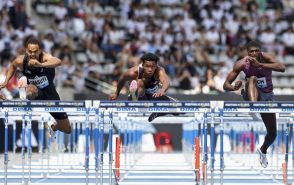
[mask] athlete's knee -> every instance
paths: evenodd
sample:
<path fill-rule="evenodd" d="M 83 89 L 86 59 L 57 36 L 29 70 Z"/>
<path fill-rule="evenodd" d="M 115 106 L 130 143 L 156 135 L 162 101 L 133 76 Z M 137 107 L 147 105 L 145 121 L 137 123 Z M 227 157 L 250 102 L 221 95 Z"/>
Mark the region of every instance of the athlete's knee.
<path fill-rule="evenodd" d="M 248 80 L 250 84 L 250 82 L 256 84 L 257 82 L 257 77 L 255 76 L 251 76 L 251 78 L 250 76 Z"/>
<path fill-rule="evenodd" d="M 26 96 L 28 100 L 32 100 L 36 99 L 36 98 L 38 95 L 38 89 L 35 85 L 29 84 L 26 89 Z"/>
<path fill-rule="evenodd" d="M 138 93 L 138 94 L 140 97 L 145 95 L 145 88 L 144 81 L 140 79 L 137 81 Z"/>
<path fill-rule="evenodd" d="M 65 126 L 64 131 L 66 134 L 70 134 L 72 131 L 72 130 L 69 120 L 68 120 L 66 125 Z"/>
<path fill-rule="evenodd" d="M 63 129 L 59 128 L 60 132 L 61 131 L 65 133 L 66 134 L 71 134 L 72 130 L 70 126 L 66 126 L 66 127 L 61 128 Z"/>
<path fill-rule="evenodd" d="M 138 79 L 137 82 L 138 89 L 139 88 L 144 88 L 145 87 L 144 82 L 142 79 Z"/>
<path fill-rule="evenodd" d="M 268 141 L 272 143 L 276 138 L 277 134 L 277 131 L 273 129 L 267 131 L 267 135 Z"/>
<path fill-rule="evenodd" d="M 71 134 L 72 130 L 71 126 L 67 127 L 64 131 L 64 133 L 69 134 Z"/>
<path fill-rule="evenodd" d="M 70 123 L 68 119 L 63 119 L 61 120 L 55 120 L 57 121 L 58 129 L 59 130 L 67 134 L 69 134 L 73 131 L 72 130 Z"/>

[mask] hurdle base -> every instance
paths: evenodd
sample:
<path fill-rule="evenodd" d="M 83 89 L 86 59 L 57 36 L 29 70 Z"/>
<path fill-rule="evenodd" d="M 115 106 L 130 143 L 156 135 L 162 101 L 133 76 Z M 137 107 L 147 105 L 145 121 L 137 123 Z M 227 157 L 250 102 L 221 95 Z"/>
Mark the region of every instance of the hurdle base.
<path fill-rule="evenodd" d="M 212 168 L 211 173 L 210 184 L 213 185 L 214 183 L 214 170 Z"/>

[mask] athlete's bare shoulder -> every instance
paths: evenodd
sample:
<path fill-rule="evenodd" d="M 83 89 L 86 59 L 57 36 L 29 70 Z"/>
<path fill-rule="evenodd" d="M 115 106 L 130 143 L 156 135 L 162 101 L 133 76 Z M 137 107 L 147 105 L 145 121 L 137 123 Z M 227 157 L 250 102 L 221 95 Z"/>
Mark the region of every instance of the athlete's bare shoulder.
<path fill-rule="evenodd" d="M 52 54 L 45 52 L 43 52 L 43 60 L 47 60 L 49 58 L 53 57 Z"/>
<path fill-rule="evenodd" d="M 244 63 L 247 57 L 242 57 L 244 58 L 239 59 L 234 65 L 233 69 L 239 71 L 243 69 Z"/>
<path fill-rule="evenodd" d="M 40 62 L 44 61 L 42 62 L 47 62 L 49 60 L 53 57 L 50 53 L 44 52 L 43 51 L 42 61 L 40 61 Z"/>
<path fill-rule="evenodd" d="M 268 62 L 272 63 L 272 61 L 275 61 L 275 56 L 273 54 L 264 52 L 260 52 L 262 53 L 260 54 L 263 59 L 265 59 L 266 62 Z"/>
<path fill-rule="evenodd" d="M 155 73 L 157 73 L 154 75 L 158 76 L 164 74 L 166 74 L 165 69 L 163 67 L 159 66 L 158 67 Z"/>
<path fill-rule="evenodd" d="M 158 71 L 163 72 L 165 72 L 165 69 L 163 67 L 159 66 L 158 67 Z"/>
<path fill-rule="evenodd" d="M 138 66 L 134 66 L 134 67 L 128 69 L 124 74 L 125 77 L 131 79 L 136 79 L 138 76 Z"/>
<path fill-rule="evenodd" d="M 26 55 L 19 55 L 16 57 L 15 58 L 12 62 L 12 66 L 13 64 L 14 66 L 22 69 L 23 68 L 23 64 L 24 56 Z"/>

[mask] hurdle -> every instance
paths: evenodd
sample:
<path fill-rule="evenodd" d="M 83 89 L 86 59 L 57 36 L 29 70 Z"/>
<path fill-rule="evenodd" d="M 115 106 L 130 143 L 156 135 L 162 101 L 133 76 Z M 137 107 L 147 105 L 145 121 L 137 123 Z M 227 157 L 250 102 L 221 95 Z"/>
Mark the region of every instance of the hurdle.
<path fill-rule="evenodd" d="M 8 152 L 8 119 L 13 113 L 18 112 L 25 116 L 23 118 L 23 126 L 25 118 L 28 124 L 27 129 L 29 141 L 28 144 L 29 172 L 28 183 L 30 183 L 30 160 L 31 152 L 30 139 L 31 127 L 30 123 L 36 113 L 47 112 L 60 112 L 77 113 L 84 115 L 85 137 L 86 144 L 85 147 L 85 160 L 86 184 L 89 184 L 89 172 L 90 168 L 89 164 L 90 126 L 89 128 L 90 117 L 95 117 L 94 126 L 95 165 L 96 181 L 100 178 L 100 184 L 103 184 L 104 152 L 104 131 L 105 121 L 104 116 L 108 115 L 109 139 L 109 151 L 108 155 L 109 161 L 108 165 L 109 171 L 109 183 L 113 184 L 112 179 L 113 170 L 118 169 L 112 167 L 113 160 L 112 141 L 112 126 L 115 116 L 117 119 L 119 113 L 123 112 L 126 113 L 162 112 L 195 113 L 200 113 L 202 117 L 199 124 L 200 126 L 200 140 L 201 146 L 203 171 L 204 175 L 203 184 L 207 184 L 208 170 L 207 164 L 208 160 L 207 140 L 208 130 L 208 123 L 211 127 L 210 141 L 214 141 L 214 125 L 217 119 L 221 126 L 220 138 L 221 138 L 220 166 L 221 176 L 223 176 L 224 165 L 223 138 L 224 120 L 229 119 L 224 115 L 228 114 L 247 113 L 269 113 L 287 113 L 293 119 L 293 102 L 215 102 L 120 102 L 98 101 L 80 101 L 74 102 L 52 101 L 48 102 L 44 101 L 33 101 L 29 102 L 15 101 L 8 102 L 4 101 L 0 103 L 5 119 L 5 149 L 4 153 L 5 175 L 5 185 L 7 184 Z M 134 130 L 137 128 L 131 124 L 127 127 L 124 127 L 125 133 L 131 132 L 128 134 L 124 134 L 125 140 L 123 149 L 131 154 L 128 158 L 132 167 L 135 163 L 135 156 L 133 155 L 136 150 L 134 143 L 138 143 L 140 134 Z M 211 174 L 210 179 L 212 184 L 214 181 L 213 177 L 214 171 L 214 157 L 215 155 L 214 146 L 211 146 L 210 155 L 210 168 Z M 289 153 L 286 147 L 285 160 L 287 166 Z M 190 137 L 194 140 L 196 135 L 195 130 Z M 39 152 L 43 152 L 42 150 L 43 146 L 40 145 Z M 292 155 L 294 146 L 292 141 Z M 49 159 L 48 161 L 48 175 L 49 173 Z M 223 182 L 223 177 L 221 177 L 221 185 Z M 42 143 L 42 137 L 40 137 L 40 143 Z M 24 148 L 22 154 L 24 159 Z M 292 163 L 294 163 L 293 155 L 292 157 Z M 51 144 L 49 140 L 48 146 Z M 22 132 L 26 131 L 23 128 Z M 50 152 L 48 150 L 48 157 Z M 100 170 L 100 176 L 98 174 Z M 192 149 L 193 147 L 188 147 Z"/>
<path fill-rule="evenodd" d="M 283 103 L 274 104 L 266 102 L 260 103 L 255 103 L 257 104 L 251 103 L 245 105 L 239 102 L 239 108 L 236 102 L 231 103 L 227 103 L 227 105 L 234 106 L 237 108 L 231 108 L 227 107 L 225 102 L 224 108 L 218 110 L 219 114 L 220 134 L 221 145 L 220 148 L 220 183 L 223 184 L 223 172 L 224 168 L 223 147 L 224 124 L 224 118 L 226 121 L 231 120 L 232 122 L 232 118 L 224 117 L 224 113 L 229 114 L 227 113 L 238 112 L 249 113 L 254 111 L 265 112 L 271 112 L 288 113 L 288 116 L 293 119 L 293 104 L 289 103 L 288 105 L 286 102 L 283 108 Z M 207 184 L 206 167 L 207 163 L 206 161 L 207 151 L 206 147 L 207 145 L 207 141 L 206 136 L 203 138 L 201 137 L 205 145 L 200 145 L 203 147 L 201 152 L 203 157 L 202 162 L 203 184 Z M 285 171 L 287 172 L 288 156 L 289 124 L 287 124 L 286 141 L 285 165 L 286 169 Z M 205 135 L 207 134 L 206 127 L 207 122 L 208 118 L 207 117 L 207 113 L 203 113 L 203 119 L 204 127 L 201 123 L 201 128 L 200 135 L 204 134 Z M 211 156 L 210 160 L 211 166 L 211 172 L 213 172 L 214 157 L 214 147 L 211 143 Z M 211 138 L 214 138 L 214 119 L 210 119 L 211 128 Z M 213 184 L 213 173 L 211 173 L 210 183 Z M 211 118 L 215 118 L 214 114 L 211 114 L 214 111 L 210 111 L 210 117 Z M 246 118 L 249 122 L 254 120 Z M 244 118 L 239 119 L 235 121 L 239 121 Z M 254 106 L 255 105 L 259 108 L 255 108 Z M 252 140 L 249 144 L 252 145 Z M 189 138 L 189 132 L 188 134 L 187 138 Z M 282 106 L 278 109 L 278 106 Z M 185 128 L 184 124 L 182 128 Z M 188 141 L 184 143 L 189 143 Z M 202 128 L 204 128 L 203 130 L 202 132 Z M 249 147 L 252 148 L 252 146 Z M 250 127 L 250 122 L 249 125 Z M 210 139 L 213 140 L 215 139 Z"/>

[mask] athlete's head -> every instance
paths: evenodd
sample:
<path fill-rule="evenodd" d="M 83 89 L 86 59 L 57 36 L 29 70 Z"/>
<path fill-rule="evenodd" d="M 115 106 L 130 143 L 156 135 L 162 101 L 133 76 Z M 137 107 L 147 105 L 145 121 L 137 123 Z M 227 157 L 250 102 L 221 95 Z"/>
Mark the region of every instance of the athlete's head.
<path fill-rule="evenodd" d="M 145 53 L 147 54 L 144 54 L 141 58 L 143 70 L 145 75 L 149 77 L 153 76 L 154 73 L 157 68 L 158 65 L 157 64 L 159 60 L 159 59 L 155 54 L 149 53 Z"/>
<path fill-rule="evenodd" d="M 251 41 L 247 43 L 246 46 L 247 51 L 249 56 L 252 57 L 253 57 L 257 59 L 260 54 L 261 50 L 261 45 L 256 41 Z"/>
<path fill-rule="evenodd" d="M 38 95 L 38 89 L 35 85 L 29 84 L 26 89 L 26 97 L 28 100 L 32 100 L 36 99 L 36 98 Z"/>
<path fill-rule="evenodd" d="M 26 52 L 29 57 L 29 59 L 38 59 L 40 54 L 41 54 L 42 50 L 41 52 L 41 45 L 39 40 L 33 37 L 32 37 L 28 39 L 25 44 Z"/>

